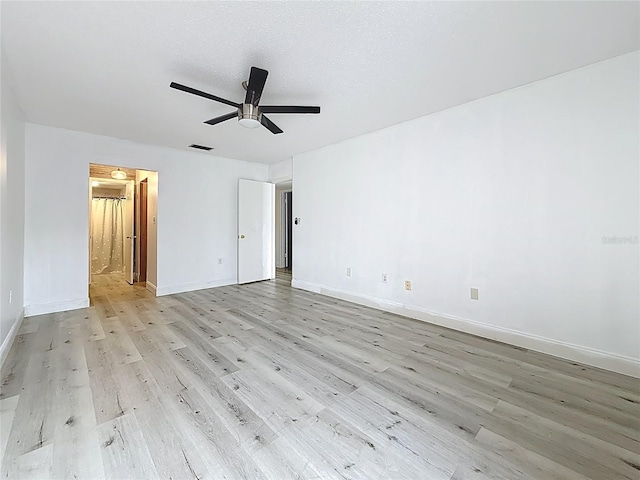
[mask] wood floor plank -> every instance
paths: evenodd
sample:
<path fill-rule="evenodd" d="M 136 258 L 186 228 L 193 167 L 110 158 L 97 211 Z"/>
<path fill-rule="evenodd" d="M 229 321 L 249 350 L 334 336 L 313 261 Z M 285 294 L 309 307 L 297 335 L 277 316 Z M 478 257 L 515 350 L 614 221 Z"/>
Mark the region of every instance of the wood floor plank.
<path fill-rule="evenodd" d="M 300 437 L 304 436 L 304 445 L 318 453 L 336 472 L 347 478 L 367 479 L 372 478 L 410 478 L 449 479 L 452 474 L 435 467 L 423 458 L 410 453 L 409 455 L 387 437 L 380 439 L 370 432 L 363 431 L 344 417 L 335 414 L 331 409 L 321 411 L 311 419 L 303 423 L 301 431 L 296 441 L 302 443 Z"/>
<path fill-rule="evenodd" d="M 113 362 L 117 365 L 122 365 L 127 364 L 141 360 L 142 358 L 131 339 L 126 329 L 118 317 L 114 316 L 107 319 L 103 319 L 103 324 L 107 341 L 110 346 L 110 352 Z"/>
<path fill-rule="evenodd" d="M 130 331 L 136 331 L 145 330 L 147 327 L 147 323 L 152 322 L 152 319 L 148 315 L 148 310 L 138 303 L 134 302 L 121 302 L 113 304 L 113 308 L 122 324 Z"/>
<path fill-rule="evenodd" d="M 191 439 L 196 450 L 205 463 L 212 478 L 229 478 L 262 480 L 266 478 L 263 473 L 250 456 L 245 455 L 235 437 L 227 430 L 214 411 L 196 389 L 184 389 L 170 403 L 175 413 L 174 422 Z"/>
<path fill-rule="evenodd" d="M 220 352 L 215 347 L 212 342 L 216 337 L 211 336 L 207 337 L 200 336 L 196 331 L 182 322 L 177 322 L 169 326 L 185 344 L 195 355 L 201 357 L 207 364 L 210 369 L 218 376 L 223 376 L 238 370 L 237 366 Z M 183 349 L 175 349 L 179 352 Z"/>
<path fill-rule="evenodd" d="M 480 429 L 486 418 L 487 413 L 484 409 L 466 401 L 462 396 L 458 396 L 441 391 L 437 385 L 411 379 L 397 374 L 393 369 L 389 369 L 378 376 L 375 383 L 366 384 L 368 388 L 379 391 L 381 395 L 387 397 L 420 415 L 452 433 L 468 440 L 473 439 Z"/>
<path fill-rule="evenodd" d="M 431 359 L 423 355 L 422 362 L 417 363 L 408 358 L 406 362 L 417 372 L 427 373 L 446 389 L 453 379 L 462 392 L 474 392 L 482 398 L 487 398 L 489 407 L 498 399 L 511 404 L 524 406 L 532 412 L 541 414 L 560 423 L 570 424 L 577 429 L 632 451 L 640 451 L 638 420 L 633 415 L 633 408 L 629 407 L 626 412 L 599 403 L 582 388 L 580 383 L 572 385 L 573 395 L 566 394 L 562 391 L 543 388 L 539 385 L 523 386 L 522 382 L 516 385 L 510 384 L 508 389 L 491 382 L 482 381 L 473 375 L 468 375 L 467 370 L 441 361 L 436 357 Z M 401 368 L 402 373 L 410 375 L 410 371 Z"/>
<path fill-rule="evenodd" d="M 113 420 L 133 410 L 126 389 L 119 388 L 114 379 L 113 370 L 118 366 L 113 363 L 109 345 L 106 340 L 101 340 L 85 342 L 84 348 L 89 375 L 95 415 L 97 425 Z"/>
<path fill-rule="evenodd" d="M 52 412 L 50 408 L 50 399 L 55 397 L 56 390 L 54 377 L 52 373 L 54 366 L 52 350 L 44 352 L 35 352 L 30 355 L 21 394 L 17 405 L 12 427 L 6 446 L 5 459 L 9 461 L 31 451 L 36 450 L 52 442 L 55 429 Z"/>
<path fill-rule="evenodd" d="M 273 441 L 277 436 L 273 430 L 240 398 L 235 394 L 235 390 L 220 379 L 216 370 L 210 368 L 211 364 L 204 361 L 189 349 L 185 348 L 173 352 L 178 369 L 190 377 L 191 382 L 214 411 L 220 420 L 243 448 L 247 451 L 254 451 Z"/>
<path fill-rule="evenodd" d="M 640 383 L 639 379 L 592 367 L 532 351 L 522 348 L 452 330 L 442 336 L 455 339 L 501 355 L 510 356 L 515 359 L 541 367 L 550 369 L 576 377 L 612 386 L 640 394 Z"/>
<path fill-rule="evenodd" d="M 210 289 L 156 298 L 140 284 L 129 286 L 120 274 L 94 276 L 90 289 L 91 308 L 26 318 L 2 369 L 0 444 L 3 449 L 2 478 L 274 479 L 557 479 L 580 480 L 638 479 L 640 472 L 640 380 L 553 357 L 290 287 L 291 274 L 269 281 Z"/>
<path fill-rule="evenodd" d="M 480 447 L 474 439 L 463 437 L 441 426 L 439 422 L 424 418 L 395 401 L 394 396 L 381 396 L 367 387 L 363 387 L 332 409 L 354 423 L 380 443 L 385 444 L 414 453 L 420 458 L 425 459 L 431 464 L 430 469 L 444 470 L 450 474 L 461 467 L 494 478 L 510 479 L 515 478 L 529 478 L 524 471 L 503 457 Z"/>
<path fill-rule="evenodd" d="M 97 430 L 104 470 L 107 478 L 139 480 L 158 478 L 158 473 L 155 468 L 152 458 L 140 429 L 139 425 L 133 412 L 131 412 L 100 425 Z"/>
<path fill-rule="evenodd" d="M 114 377 L 120 388 L 127 390 L 132 403 L 136 418 L 160 478 L 193 479 L 206 478 L 207 467 L 196 451 L 190 438 L 179 434 L 173 424 L 172 410 L 164 404 L 164 394 L 161 388 L 157 385 L 153 376 L 143 362 L 135 362 L 119 366 L 114 372 Z"/>
<path fill-rule="evenodd" d="M 500 401 L 486 425 L 487 429 L 507 438 L 513 438 L 516 443 L 532 451 L 587 477 L 606 478 L 638 479 L 638 462 L 639 455 L 599 440 L 594 437 L 582 434 L 570 428 L 529 412 L 522 408 Z"/>
<path fill-rule="evenodd" d="M 54 350 L 55 382 L 56 387 L 53 404 L 49 408 L 53 418 L 54 427 L 52 472 L 55 478 L 77 478 L 84 477 L 96 479 L 104 478 L 104 472 L 98 440 L 96 417 L 93 408 L 93 401 L 88 369 L 81 335 L 67 329 L 62 335 L 64 339 L 59 347 Z M 76 452 L 70 458 L 68 452 Z"/>
<path fill-rule="evenodd" d="M 19 329 L 17 333 L 19 335 L 30 333 L 36 333 L 40 325 L 41 317 L 37 316 L 32 317 L 28 317 L 24 318 Z"/>
<path fill-rule="evenodd" d="M 117 317 L 115 310 L 109 301 L 108 297 L 105 295 L 101 295 L 97 296 L 93 296 L 92 299 L 96 312 L 102 321 L 106 320 L 110 318 Z"/>
<path fill-rule="evenodd" d="M 7 459 L 2 465 L 2 473 L 4 478 L 9 479 L 41 480 L 45 479 L 54 478 L 52 469 L 53 463 L 53 444 L 49 444 L 21 455 L 15 458 Z"/>
<path fill-rule="evenodd" d="M 0 464 L 2 461 L 6 448 L 7 443 L 12 426 L 19 398 L 19 394 L 14 396 L 0 400 Z"/>
<path fill-rule="evenodd" d="M 277 440 L 252 454 L 252 458 L 268 478 L 273 479 L 289 480 L 310 479 L 318 479 L 327 478 L 314 466 L 306 455 L 302 455 L 295 450 L 282 438 L 278 438 Z"/>
<path fill-rule="evenodd" d="M 249 370 L 241 370 L 221 378 L 225 383 L 235 391 L 236 395 L 244 401 L 269 427 L 277 433 L 297 422 L 303 422 L 324 408 L 322 404 L 314 400 L 301 389 L 274 374 L 267 374 L 263 372 L 258 374 Z"/>
<path fill-rule="evenodd" d="M 588 477 L 583 476 L 568 468 L 522 447 L 516 443 L 506 438 L 496 434 L 483 427 L 476 437 L 477 441 L 502 456 L 516 459 L 519 466 L 528 474 L 535 478 L 543 478 L 551 480 L 584 480 Z"/>
<path fill-rule="evenodd" d="M 88 339 L 93 341 L 98 340 L 102 340 L 106 338 L 103 326 L 97 313 L 94 308 L 90 308 L 86 313 L 85 319 L 87 320 L 86 324 L 86 328 L 89 336 Z"/>
<path fill-rule="evenodd" d="M 34 351 L 32 346 L 36 337 L 35 333 L 26 333 L 17 335 L 13 345 L 3 364 L 1 372 L 1 377 L 2 381 L 0 389 L 0 400 L 12 397 L 20 394 L 24 380 L 24 376 L 26 371 L 29 360 L 29 352 Z"/>

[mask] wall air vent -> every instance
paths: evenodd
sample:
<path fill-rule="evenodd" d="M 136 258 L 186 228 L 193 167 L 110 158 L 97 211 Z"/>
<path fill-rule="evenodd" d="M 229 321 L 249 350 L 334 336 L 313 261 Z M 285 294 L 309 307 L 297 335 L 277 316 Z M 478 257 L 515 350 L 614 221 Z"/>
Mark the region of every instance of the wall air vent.
<path fill-rule="evenodd" d="M 196 144 L 192 144 L 188 146 L 191 148 L 202 150 L 209 151 L 213 149 L 213 147 L 210 147 Z"/>

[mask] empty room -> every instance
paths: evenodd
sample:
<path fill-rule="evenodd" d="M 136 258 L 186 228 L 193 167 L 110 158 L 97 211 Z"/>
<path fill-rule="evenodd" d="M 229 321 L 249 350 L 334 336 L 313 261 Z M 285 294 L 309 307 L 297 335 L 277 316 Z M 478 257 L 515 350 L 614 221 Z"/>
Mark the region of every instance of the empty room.
<path fill-rule="evenodd" d="M 552 479 L 640 479 L 640 2 L 324 1 L 1 2 L 0 389 L 0 475 L 6 479 L 394 479 L 423 480 Z"/>

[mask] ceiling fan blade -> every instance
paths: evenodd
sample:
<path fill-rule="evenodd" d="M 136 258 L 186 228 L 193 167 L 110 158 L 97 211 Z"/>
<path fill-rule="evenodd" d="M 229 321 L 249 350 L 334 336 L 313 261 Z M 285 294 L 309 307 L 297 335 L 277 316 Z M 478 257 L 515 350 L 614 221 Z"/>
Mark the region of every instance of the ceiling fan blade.
<path fill-rule="evenodd" d="M 282 130 L 264 115 L 261 115 L 260 120 L 261 124 L 264 126 L 274 134 L 278 134 L 283 133 L 283 130 Z"/>
<path fill-rule="evenodd" d="M 320 106 L 261 106 L 260 109 L 263 113 L 290 114 L 320 114 Z"/>
<path fill-rule="evenodd" d="M 233 112 L 228 114 L 217 117 L 204 122 L 205 123 L 210 125 L 214 125 L 225 121 L 234 118 L 238 117 L 238 112 Z"/>
<path fill-rule="evenodd" d="M 200 91 L 187 86 L 172 82 L 169 87 L 176 89 L 199 96 L 218 102 L 237 108 L 241 108 L 241 105 L 237 103 Z"/>
<path fill-rule="evenodd" d="M 244 103 L 249 104 L 258 105 L 261 96 L 265 85 L 268 74 L 268 71 L 255 67 L 251 67 L 249 81 L 247 87 L 247 91 Z"/>

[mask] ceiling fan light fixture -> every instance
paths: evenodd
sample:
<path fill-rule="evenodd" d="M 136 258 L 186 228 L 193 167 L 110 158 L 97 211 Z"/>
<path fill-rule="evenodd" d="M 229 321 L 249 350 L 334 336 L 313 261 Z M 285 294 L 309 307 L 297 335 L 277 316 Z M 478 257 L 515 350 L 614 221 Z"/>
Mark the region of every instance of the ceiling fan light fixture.
<path fill-rule="evenodd" d="M 257 119 L 253 118 L 246 118 L 240 117 L 239 120 L 239 124 L 244 127 L 247 128 L 251 128 L 251 129 L 259 127 L 261 125 L 259 121 Z"/>
<path fill-rule="evenodd" d="M 259 108 L 251 104 L 243 104 L 241 109 L 239 110 L 238 119 L 240 125 L 246 128 L 251 128 L 251 129 L 259 127 L 261 124 L 259 117 L 260 117 L 260 113 Z"/>
<path fill-rule="evenodd" d="M 111 177 L 118 180 L 125 180 L 127 176 L 126 172 L 123 171 L 118 168 L 116 168 L 118 169 L 111 172 Z"/>
<path fill-rule="evenodd" d="M 254 129 L 260 126 L 264 126 L 273 134 L 283 134 L 283 130 L 262 113 L 273 114 L 320 114 L 320 106 L 297 106 L 275 105 L 259 107 L 263 91 L 269 71 L 255 67 L 251 67 L 249 79 L 241 84 L 246 92 L 244 103 L 237 103 L 172 81 L 169 87 L 234 107 L 235 111 L 213 118 L 203 123 L 210 125 L 215 125 L 232 119 L 237 116 L 239 124 L 246 128 Z"/>

